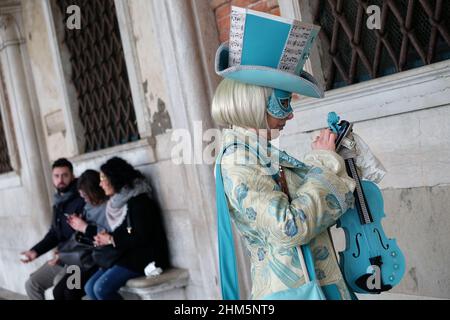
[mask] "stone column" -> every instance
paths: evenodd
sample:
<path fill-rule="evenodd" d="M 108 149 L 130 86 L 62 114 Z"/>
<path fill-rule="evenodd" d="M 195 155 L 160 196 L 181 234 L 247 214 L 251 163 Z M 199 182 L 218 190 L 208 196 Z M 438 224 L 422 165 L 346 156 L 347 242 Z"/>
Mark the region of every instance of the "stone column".
<path fill-rule="evenodd" d="M 207 0 L 152 0 L 153 22 L 162 56 L 170 102 L 169 111 L 171 115 L 173 127 L 187 129 L 193 134 L 195 121 L 202 121 L 203 130 L 214 127 L 210 114 L 210 105 L 213 93 L 219 80 L 214 73 L 214 54 L 219 44 L 217 30 L 212 10 Z M 190 192 L 189 198 L 193 200 L 186 204 L 192 216 L 197 249 L 200 261 L 204 289 L 205 298 L 221 298 L 218 280 L 217 243 L 215 197 L 215 191 L 213 169 L 212 165 L 185 165 L 185 169 Z"/>
<path fill-rule="evenodd" d="M 0 15 L 0 62 L 2 67 L 6 90 L 5 94 L 8 98 L 13 126 L 10 130 L 14 130 L 18 150 L 19 166 L 15 169 L 21 180 L 21 187 L 25 190 L 20 197 L 25 197 L 27 192 L 31 195 L 28 202 L 33 202 L 33 213 L 42 212 L 50 213 L 48 186 L 50 182 L 48 164 L 48 160 L 44 152 L 46 148 L 41 145 L 45 143 L 42 132 L 37 129 L 42 128 L 39 121 L 39 111 L 36 104 L 31 100 L 33 96 L 32 82 L 26 71 L 28 66 L 26 62 L 27 56 L 24 38 L 19 29 L 19 22 L 16 15 L 10 14 Z M 46 229 L 50 220 L 48 215 L 45 220 L 38 216 L 36 223 Z"/>
<path fill-rule="evenodd" d="M 24 283 L 29 274 L 41 264 L 42 259 L 28 265 L 18 266 L 18 255 L 21 250 L 27 250 L 41 238 L 49 228 L 51 217 L 50 197 L 51 193 L 51 179 L 44 137 L 29 59 L 24 36 L 21 29 L 21 7 L 17 6 L 0 7 L 0 60 L 4 84 L 5 107 L 10 115 L 10 121 L 7 129 L 14 135 L 13 143 L 18 157 L 12 175 L 16 178 L 8 182 L 4 176 L 0 176 L 3 185 L 0 191 L 0 214 L 1 222 L 0 226 L 1 240 L 0 286 L 16 292 L 24 293 Z"/>

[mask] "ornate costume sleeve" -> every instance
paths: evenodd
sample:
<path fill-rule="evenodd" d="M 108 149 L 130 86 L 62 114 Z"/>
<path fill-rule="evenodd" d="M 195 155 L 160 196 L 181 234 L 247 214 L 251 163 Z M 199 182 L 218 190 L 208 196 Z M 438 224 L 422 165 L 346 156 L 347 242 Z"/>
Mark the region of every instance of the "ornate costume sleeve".
<path fill-rule="evenodd" d="M 328 178 L 329 179 L 334 177 L 331 176 L 335 175 L 339 178 L 341 183 L 345 184 L 348 189 L 352 192 L 355 188 L 355 181 L 347 175 L 344 159 L 340 155 L 333 151 L 323 150 L 313 150 L 304 157 L 303 162 L 308 165 L 317 168 L 321 169 Z M 314 168 L 312 172 L 309 172 L 309 175 L 314 172 L 314 170 L 318 171 L 320 170 Z M 346 200 L 344 199 L 337 199 L 340 200 Z"/>
<path fill-rule="evenodd" d="M 326 162 L 327 165 L 331 165 L 331 169 L 324 167 L 306 166 L 302 169 L 296 170 L 286 170 L 292 201 L 289 202 L 287 195 L 283 193 L 272 176 L 260 165 L 238 164 L 239 160 L 246 159 L 256 163 L 256 156 L 244 150 L 235 150 L 230 154 L 225 154 L 222 163 L 222 173 L 224 181 L 224 186 L 229 202 L 234 210 L 229 210 L 242 233 L 249 232 L 256 228 L 258 232 L 271 241 L 280 243 L 285 246 L 295 246 L 305 244 L 334 224 L 353 202 L 353 194 L 354 182 L 342 174 L 345 169 L 338 159 L 333 160 L 326 156 L 315 160 Z"/>

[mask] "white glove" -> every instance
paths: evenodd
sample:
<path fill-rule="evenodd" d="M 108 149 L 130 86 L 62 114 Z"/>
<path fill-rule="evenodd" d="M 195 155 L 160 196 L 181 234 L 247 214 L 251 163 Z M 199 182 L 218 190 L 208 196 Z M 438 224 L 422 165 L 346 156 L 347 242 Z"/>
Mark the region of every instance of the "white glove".
<path fill-rule="evenodd" d="M 355 158 L 355 163 L 359 174 L 361 179 L 369 180 L 375 183 L 379 183 L 382 180 L 386 173 L 386 170 L 378 158 L 373 154 L 368 146 L 361 137 L 354 133 L 352 133 L 346 138 L 351 139 L 356 143 L 354 149 L 348 149 L 343 145 L 338 152 L 344 159 Z"/>

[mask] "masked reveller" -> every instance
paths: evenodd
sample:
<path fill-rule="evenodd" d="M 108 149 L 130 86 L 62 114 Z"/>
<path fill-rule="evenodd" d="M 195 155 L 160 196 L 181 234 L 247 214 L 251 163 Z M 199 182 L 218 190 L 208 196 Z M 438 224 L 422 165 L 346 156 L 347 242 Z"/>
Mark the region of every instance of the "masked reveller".
<path fill-rule="evenodd" d="M 335 152 L 335 135 L 329 130 L 323 130 L 312 144 L 312 150 L 301 161 L 276 148 L 271 142 L 294 116 L 291 105 L 292 93 L 318 98 L 322 97 L 323 93 L 312 76 L 301 70 L 317 31 L 313 25 L 311 36 L 305 38 L 306 45 L 303 49 L 295 42 L 298 22 L 264 14 L 233 8 L 231 23 L 230 42 L 219 47 L 216 57 L 216 72 L 225 78 L 217 88 L 212 105 L 212 116 L 218 124 L 229 127 L 223 131 L 221 150 L 217 161 L 216 178 L 218 185 L 219 237 L 221 233 L 220 214 L 229 215 L 234 223 L 248 250 L 251 261 L 252 299 L 274 298 L 273 294 L 298 288 L 305 284 L 305 269 L 299 261 L 299 247 L 309 244 L 316 277 L 326 299 L 351 299 L 355 296 L 348 288 L 340 270 L 330 234 L 328 229 L 354 204 L 353 192 L 356 183 L 347 175 L 343 158 Z M 225 299 L 234 297 L 228 294 L 231 285 L 222 274 L 222 290 Z M 219 204 L 221 180 L 226 197 L 225 206 L 221 208 Z M 227 272 L 226 261 L 221 261 L 221 272 Z M 230 248 L 225 245 L 220 250 L 228 252 Z M 295 299 L 295 293 L 285 298 Z"/>

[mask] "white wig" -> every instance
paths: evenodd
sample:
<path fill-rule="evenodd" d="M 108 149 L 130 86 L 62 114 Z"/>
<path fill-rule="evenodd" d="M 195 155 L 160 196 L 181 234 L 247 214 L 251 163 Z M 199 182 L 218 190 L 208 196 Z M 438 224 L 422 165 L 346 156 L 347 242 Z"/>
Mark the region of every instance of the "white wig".
<path fill-rule="evenodd" d="M 272 89 L 259 86 L 246 84 L 230 79 L 224 79 L 217 88 L 212 103 L 212 117 L 218 124 L 226 126 L 231 125 L 246 128 L 263 129 L 267 129 L 267 123 L 266 108 Z"/>

